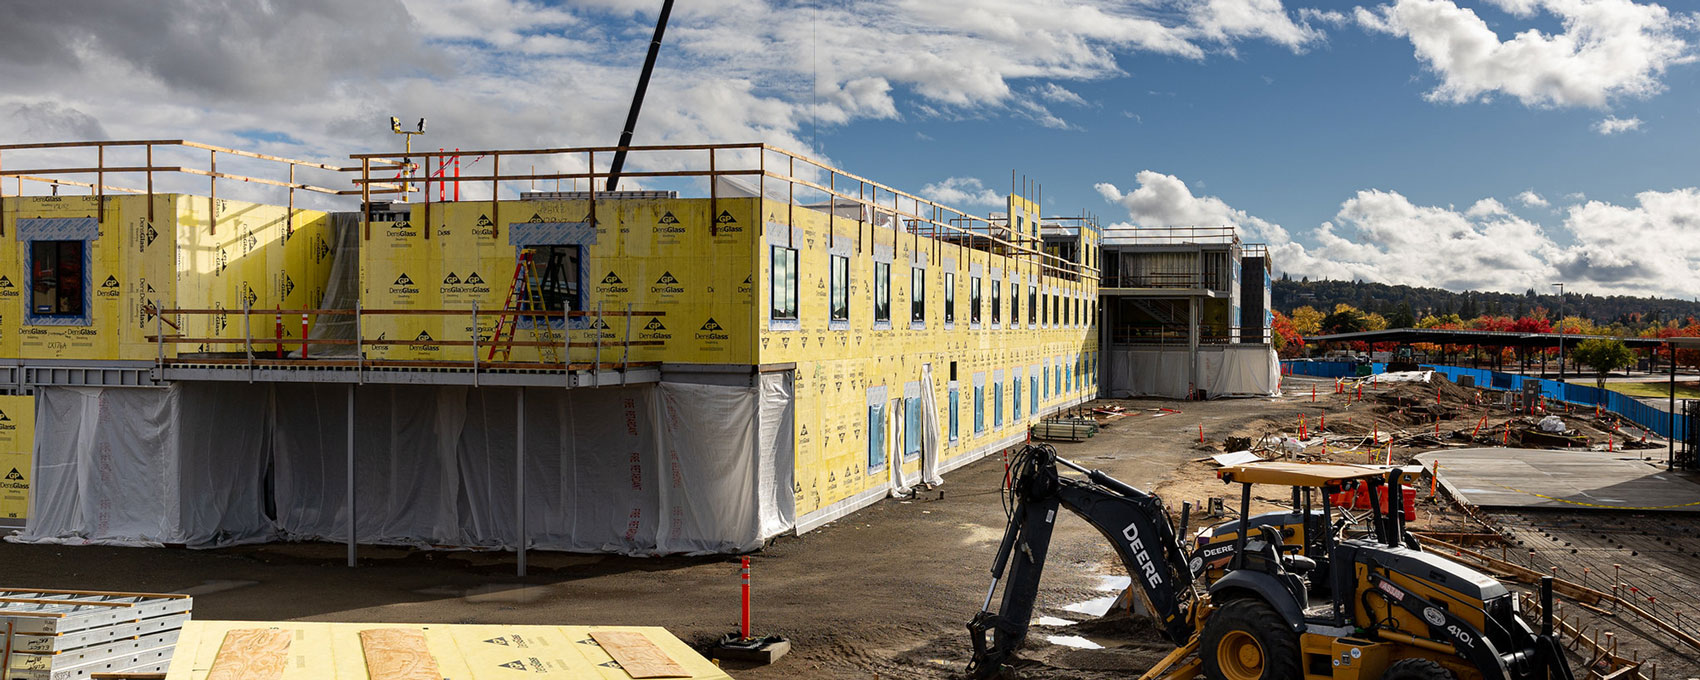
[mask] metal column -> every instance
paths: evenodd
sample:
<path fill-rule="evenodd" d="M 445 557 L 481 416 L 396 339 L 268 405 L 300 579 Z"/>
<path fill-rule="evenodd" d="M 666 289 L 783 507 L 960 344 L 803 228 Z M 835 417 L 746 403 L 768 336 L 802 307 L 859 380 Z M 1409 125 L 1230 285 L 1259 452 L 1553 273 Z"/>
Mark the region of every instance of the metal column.
<path fill-rule="evenodd" d="M 351 383 L 347 389 L 346 475 L 345 505 L 347 516 L 347 567 L 357 567 L 357 527 L 355 447 L 355 386 Z"/>
<path fill-rule="evenodd" d="M 525 387 L 518 388 L 516 403 L 516 515 L 517 537 L 517 576 L 526 577 L 526 554 L 527 544 L 525 482 L 525 419 L 524 415 L 525 401 Z"/>
<path fill-rule="evenodd" d="M 1199 296 L 1190 296 L 1189 301 L 1188 335 L 1189 347 L 1189 375 L 1191 396 L 1196 396 L 1199 383 L 1198 358 L 1200 340 L 1199 336 L 1200 328 L 1199 317 L 1201 313 L 1201 306 Z"/>
<path fill-rule="evenodd" d="M 1671 352 L 1669 374 L 1670 382 L 1669 407 L 1667 433 L 1668 450 L 1667 459 L 1667 470 L 1674 468 L 1674 453 L 1677 434 L 1675 425 L 1677 408 L 1676 403 L 1677 373 L 1677 363 L 1676 358 L 1677 348 L 1674 342 L 1667 344 Z"/>

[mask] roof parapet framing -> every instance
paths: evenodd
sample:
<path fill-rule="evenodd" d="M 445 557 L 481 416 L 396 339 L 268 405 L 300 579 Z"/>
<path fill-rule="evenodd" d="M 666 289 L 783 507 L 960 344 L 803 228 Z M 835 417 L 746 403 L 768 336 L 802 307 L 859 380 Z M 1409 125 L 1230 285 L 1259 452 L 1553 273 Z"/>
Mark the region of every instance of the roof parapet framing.
<path fill-rule="evenodd" d="M 585 180 L 592 187 L 612 173 L 597 168 L 598 154 L 610 159 L 621 150 L 638 156 L 661 155 L 664 162 L 650 165 L 669 169 L 623 169 L 622 178 L 694 178 L 707 180 L 712 213 L 719 213 L 715 204 L 721 196 L 720 179 L 730 177 L 754 177 L 759 198 L 787 201 L 789 212 L 798 209 L 798 188 L 828 196 L 829 229 L 835 232 L 840 220 L 850 220 L 837 214 L 839 205 L 858 207 L 858 225 L 877 215 L 903 224 L 893 233 L 906 231 L 919 247 L 925 237 L 934 253 L 951 244 L 1027 260 L 1046 274 L 1063 277 L 1098 276 L 1098 269 L 1044 253 L 1040 248 L 996 236 L 1003 225 L 873 181 L 788 150 L 763 143 L 752 143 L 576 147 L 525 149 L 434 151 L 353 154 L 349 157 L 359 162 L 358 193 L 386 185 L 417 184 L 425 188 L 423 209 L 429 219 L 431 186 L 460 182 L 490 183 L 492 212 L 500 209 L 501 186 L 505 182 L 548 180 Z M 372 178 L 372 165 L 429 169 L 451 157 L 489 157 L 492 170 L 487 174 L 450 177 L 427 171 L 424 175 Z M 580 166 L 584 171 L 502 172 L 502 159 L 525 159 L 531 168 L 541 165 Z M 370 211 L 362 212 L 364 238 L 370 238 Z M 597 198 L 592 190 L 588 220 L 595 221 Z M 490 220 L 500 226 L 502 222 L 494 212 Z"/>
<path fill-rule="evenodd" d="M 103 199 L 108 192 L 151 196 L 155 194 L 156 175 L 188 175 L 208 178 L 208 199 L 216 203 L 219 180 L 284 188 L 288 193 L 288 207 L 293 218 L 296 191 L 339 196 L 402 193 L 401 184 L 392 182 L 376 182 L 360 189 L 338 189 L 298 182 L 296 175 L 298 168 L 347 174 L 363 169 L 359 167 L 344 167 L 180 140 L 130 140 L 33 143 L 0 145 L 0 202 L 8 196 L 4 179 L 13 178 L 16 184 L 10 196 L 24 196 L 25 181 L 51 186 L 56 192 L 58 186 L 86 188 L 89 194 Z M 93 153 L 93 165 L 7 168 L 6 157 L 52 150 L 85 150 Z M 217 162 L 222 155 L 284 166 L 283 179 L 249 176 L 217 171 Z M 187 150 L 207 153 L 205 165 L 155 165 L 155 151 L 178 152 Z M 108 163 L 108 149 L 142 149 L 143 165 L 116 165 Z M 108 184 L 110 175 L 133 181 L 140 175 L 140 185 Z M 154 221 L 154 203 L 148 200 L 148 221 Z M 75 180 L 67 177 L 94 175 L 93 182 Z M 215 210 L 213 230 L 217 228 Z"/>

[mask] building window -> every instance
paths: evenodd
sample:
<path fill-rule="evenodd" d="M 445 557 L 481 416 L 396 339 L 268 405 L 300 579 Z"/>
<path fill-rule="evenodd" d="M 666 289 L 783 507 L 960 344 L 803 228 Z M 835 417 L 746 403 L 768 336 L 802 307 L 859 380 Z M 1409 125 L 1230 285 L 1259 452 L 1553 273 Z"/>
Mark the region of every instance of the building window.
<path fill-rule="evenodd" d="M 849 257 L 833 255 L 831 259 L 830 320 L 846 322 L 849 320 Z"/>
<path fill-rule="evenodd" d="M 992 384 L 993 424 L 994 428 L 1001 428 L 1003 424 L 1003 406 L 1002 397 L 1003 395 L 1001 382 L 994 382 Z"/>
<path fill-rule="evenodd" d="M 925 270 L 915 266 L 912 270 L 911 293 L 911 322 L 916 323 L 922 323 L 925 319 Z"/>
<path fill-rule="evenodd" d="M 1061 303 L 1061 298 L 1060 294 L 1051 294 L 1051 317 L 1053 322 L 1059 325 L 1063 323 L 1061 315 L 1062 310 Z"/>
<path fill-rule="evenodd" d="M 945 274 L 944 295 L 944 324 L 954 324 L 955 294 L 955 276 L 953 272 L 948 272 Z"/>
<path fill-rule="evenodd" d="M 1011 323 L 1012 327 L 1020 324 L 1020 304 L 1021 294 L 1020 289 L 1021 287 L 1019 283 L 1012 283 L 1011 288 Z"/>
<path fill-rule="evenodd" d="M 1047 325 L 1050 323 L 1049 307 L 1046 301 L 1047 297 L 1042 296 L 1039 298 L 1040 322 Z"/>
<path fill-rule="evenodd" d="M 885 467 L 884 429 L 885 420 L 883 403 L 868 405 L 867 426 L 868 439 L 867 460 L 870 473 Z"/>
<path fill-rule="evenodd" d="M 530 283 L 541 297 L 544 310 L 553 312 L 582 311 L 585 306 L 579 285 L 582 251 L 580 245 L 538 245 L 527 247 L 521 255 L 531 257 L 532 265 L 529 271 Z M 557 327 L 564 326 L 562 319 L 551 319 L 551 324 Z M 529 317 L 520 317 L 521 325 L 529 325 L 533 320 Z"/>
<path fill-rule="evenodd" d="M 891 295 L 890 272 L 890 264 L 885 262 L 875 262 L 875 284 L 874 319 L 876 323 L 883 322 L 890 323 L 890 303 Z"/>
<path fill-rule="evenodd" d="M 984 432 L 985 428 L 985 387 L 982 385 L 976 385 L 974 389 L 974 430 L 976 434 Z"/>
<path fill-rule="evenodd" d="M 84 277 L 86 241 L 78 240 L 62 241 L 31 241 L 30 311 L 32 315 L 46 317 L 83 317 L 86 309 Z"/>
<path fill-rule="evenodd" d="M 991 320 L 993 324 L 999 324 L 1001 321 L 1002 300 L 1001 293 L 1001 280 L 993 280 L 991 287 Z"/>
<path fill-rule="evenodd" d="M 959 411 L 960 389 L 953 387 L 949 389 L 948 400 L 949 440 L 956 441 L 959 437 Z"/>
<path fill-rule="evenodd" d="M 771 320 L 797 320 L 798 316 L 797 302 L 798 282 L 797 259 L 797 250 L 776 245 L 770 247 L 771 257 Z"/>
<path fill-rule="evenodd" d="M 971 276 L 970 303 L 970 322 L 977 325 L 981 323 L 981 277 Z"/>
<path fill-rule="evenodd" d="M 922 428 L 922 403 L 921 398 L 905 398 L 904 460 L 912 460 L 920 455 L 922 448 L 923 435 Z"/>
<path fill-rule="evenodd" d="M 1018 421 L 1022 418 L 1022 389 L 1021 380 L 1018 376 L 1011 380 L 1012 393 L 1011 408 L 1013 420 Z"/>
<path fill-rule="evenodd" d="M 1040 390 L 1039 376 L 1035 373 L 1029 376 L 1029 385 L 1030 413 L 1036 416 L 1039 412 Z"/>
<path fill-rule="evenodd" d="M 1029 287 L 1028 300 L 1028 325 L 1034 325 L 1038 323 L 1038 306 L 1037 299 L 1038 285 L 1033 285 Z"/>

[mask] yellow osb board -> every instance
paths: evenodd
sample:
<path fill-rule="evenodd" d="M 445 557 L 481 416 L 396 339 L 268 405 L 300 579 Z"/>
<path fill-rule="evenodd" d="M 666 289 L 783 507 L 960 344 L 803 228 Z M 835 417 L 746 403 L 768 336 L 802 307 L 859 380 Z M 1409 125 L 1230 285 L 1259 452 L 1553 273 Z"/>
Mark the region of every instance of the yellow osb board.
<path fill-rule="evenodd" d="M 687 671 L 686 680 L 731 680 L 729 676 L 664 629 L 656 627 L 483 625 L 219 621 L 192 621 L 184 625 L 166 680 L 205 680 L 227 630 L 250 628 L 276 628 L 293 633 L 283 680 L 364 680 L 368 677 L 359 631 L 388 628 L 421 630 L 444 678 L 459 680 L 558 680 L 577 679 L 628 680 L 632 678 L 591 638 L 590 631 L 612 630 L 640 632 Z"/>
<path fill-rule="evenodd" d="M 604 343 L 601 361 L 619 362 L 621 340 L 652 341 L 663 345 L 632 348 L 628 360 L 748 364 L 752 359 L 751 285 L 754 199 L 721 199 L 716 206 L 718 230 L 712 235 L 709 199 L 599 200 L 593 243 L 582 244 L 581 311 L 623 312 L 629 302 L 637 312 L 664 312 L 663 317 L 635 317 L 629 331 L 624 317 L 607 315 L 600 326 L 588 319 L 577 320 L 569 332 L 571 343 Z M 589 201 L 503 201 L 495 211 L 488 201 L 414 205 L 408 222 L 375 222 L 361 248 L 362 299 L 366 309 L 441 309 L 494 311 L 502 309 L 514 278 L 517 250 L 509 238 L 516 222 L 578 223 L 588 218 Z M 465 341 L 471 338 L 470 314 L 463 316 L 398 315 L 369 317 L 362 328 L 365 340 Z M 368 359 L 470 361 L 471 347 L 380 345 L 367 349 Z M 483 361 L 497 317 L 481 315 L 478 331 Z M 512 362 L 537 361 L 537 349 L 519 346 L 511 351 Z M 585 363 L 597 357 L 595 347 L 572 347 L 571 360 Z M 522 329 L 518 341 L 560 340 L 559 330 L 546 336 Z"/>
<path fill-rule="evenodd" d="M 34 405 L 32 396 L 0 396 L 0 520 L 21 520 L 27 517 L 30 483 L 33 477 L 32 465 Z"/>

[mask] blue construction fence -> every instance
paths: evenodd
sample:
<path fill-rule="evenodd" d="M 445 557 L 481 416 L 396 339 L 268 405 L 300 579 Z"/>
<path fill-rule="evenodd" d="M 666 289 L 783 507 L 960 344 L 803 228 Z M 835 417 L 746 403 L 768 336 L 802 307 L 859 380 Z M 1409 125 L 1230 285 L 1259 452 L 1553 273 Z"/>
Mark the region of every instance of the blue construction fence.
<path fill-rule="evenodd" d="M 1468 375 L 1477 387 L 1520 392 L 1527 382 L 1538 383 L 1543 396 L 1549 400 L 1589 407 L 1598 406 L 1662 437 L 1670 438 L 1673 420 L 1668 412 L 1624 394 L 1584 384 L 1568 383 L 1472 368 L 1423 364 L 1420 368 L 1441 373 L 1455 383 Z M 1333 378 L 1340 378 L 1383 373 L 1386 366 L 1382 363 L 1363 364 L 1349 362 L 1282 361 L 1283 374 Z M 1687 433 L 1687 416 L 1678 412 L 1674 418 L 1675 432 Z M 1366 365 L 1369 372 L 1361 372 Z"/>

